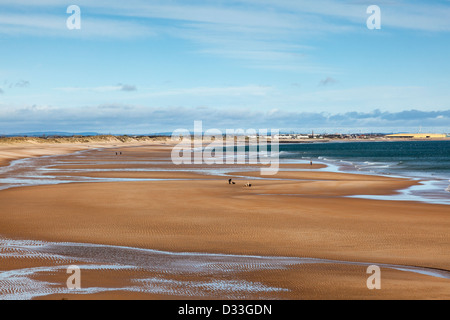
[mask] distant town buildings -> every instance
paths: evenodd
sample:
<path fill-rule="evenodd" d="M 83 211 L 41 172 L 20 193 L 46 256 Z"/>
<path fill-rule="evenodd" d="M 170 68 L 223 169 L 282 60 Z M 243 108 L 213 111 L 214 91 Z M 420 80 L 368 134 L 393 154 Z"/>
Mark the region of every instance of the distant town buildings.
<path fill-rule="evenodd" d="M 403 133 L 401 134 L 396 134 L 386 135 L 386 138 L 390 138 L 390 139 L 394 138 L 399 139 L 439 139 L 446 138 L 450 136 L 449 134 L 437 134 L 427 133 L 407 134 Z"/>
<path fill-rule="evenodd" d="M 324 139 L 364 139 L 379 138 L 384 137 L 384 134 L 343 134 L 339 133 L 329 134 L 317 134 L 311 133 L 313 134 L 281 134 L 277 136 L 281 140 L 301 140 Z"/>
<path fill-rule="evenodd" d="M 388 135 L 379 133 L 363 134 L 362 133 L 356 134 L 343 134 L 339 133 L 329 134 L 292 134 L 279 134 L 278 139 L 282 141 L 285 140 L 310 140 L 323 139 L 330 140 L 337 139 L 335 140 L 349 139 L 347 140 L 356 139 L 360 140 L 363 139 L 371 140 L 369 139 L 441 139 L 450 138 L 450 134 L 443 134 L 423 133 L 411 134 L 407 133 L 397 134 L 390 134 Z"/>

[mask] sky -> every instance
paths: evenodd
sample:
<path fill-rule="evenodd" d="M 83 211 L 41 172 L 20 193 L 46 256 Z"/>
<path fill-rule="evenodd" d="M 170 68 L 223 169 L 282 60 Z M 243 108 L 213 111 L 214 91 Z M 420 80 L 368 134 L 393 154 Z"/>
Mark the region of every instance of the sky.
<path fill-rule="evenodd" d="M 50 131 L 111 133 L 116 134 L 144 134 L 173 131 L 180 128 L 192 129 L 195 121 L 203 121 L 203 129 L 278 129 L 291 132 L 420 132 L 450 132 L 450 0 L 419 1 L 415 0 L 226 0 L 128 0 L 0 0 L 0 134 Z M 373 14 L 367 10 L 371 4 L 380 7 L 380 29 L 369 29 L 366 22 Z M 66 10 L 73 4 L 80 8 L 80 29 L 68 28 L 75 12 Z"/>

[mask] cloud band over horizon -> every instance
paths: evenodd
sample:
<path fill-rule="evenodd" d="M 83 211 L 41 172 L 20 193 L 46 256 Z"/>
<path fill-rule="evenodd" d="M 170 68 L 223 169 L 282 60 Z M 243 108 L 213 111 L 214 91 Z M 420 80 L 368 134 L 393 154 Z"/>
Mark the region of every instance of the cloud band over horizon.
<path fill-rule="evenodd" d="M 417 132 L 421 130 L 443 133 L 450 133 L 450 110 L 438 111 L 430 111 L 410 110 L 398 112 L 384 112 L 377 110 L 366 112 L 327 113 L 323 112 L 286 112 L 274 110 L 268 112 L 237 109 L 220 110 L 206 107 L 198 108 L 175 107 L 169 108 L 148 108 L 136 106 L 118 105 L 100 105 L 95 107 L 71 108 L 61 108 L 30 106 L 15 110 L 0 109 L 0 134 L 11 134 L 18 133 L 16 124 L 20 123 L 22 128 L 27 128 L 26 132 L 45 131 L 53 131 L 76 132 L 83 131 L 118 134 L 149 134 L 157 132 L 171 132 L 177 129 L 192 129 L 194 121 L 202 121 L 206 129 L 278 129 L 282 131 L 309 132 L 313 130 L 317 132 L 338 132 L 342 133 L 373 132 L 383 133 L 406 132 Z"/>

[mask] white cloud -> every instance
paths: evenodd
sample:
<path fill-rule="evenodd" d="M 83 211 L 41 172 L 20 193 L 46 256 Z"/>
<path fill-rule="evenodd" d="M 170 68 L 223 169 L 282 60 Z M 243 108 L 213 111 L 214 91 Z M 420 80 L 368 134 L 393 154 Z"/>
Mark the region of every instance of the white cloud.
<path fill-rule="evenodd" d="M 107 86 L 85 87 L 67 87 L 55 88 L 55 90 L 61 91 L 69 93 L 86 92 L 105 93 L 117 91 L 123 91 L 128 92 L 135 91 L 137 90 L 136 86 L 127 84 L 119 84 L 115 86 Z"/>
<path fill-rule="evenodd" d="M 331 77 L 327 77 L 327 78 L 320 81 L 319 85 L 324 86 L 332 85 L 337 83 L 337 80 Z"/>
<path fill-rule="evenodd" d="M 176 89 L 164 91 L 156 91 L 147 93 L 146 96 L 185 96 L 227 96 L 264 96 L 273 90 L 271 87 L 265 86 L 251 85 L 246 86 L 240 86 L 218 87 L 204 87 L 186 88 Z"/>
<path fill-rule="evenodd" d="M 59 14 L 27 13 L 2 13 L 0 16 L 0 34 L 13 35 L 27 35 L 49 37 L 63 37 L 72 38 L 76 37 L 99 38 L 105 37 L 112 38 L 124 39 L 132 37 L 154 36 L 155 33 L 153 29 L 141 23 L 110 18 L 101 17 L 93 18 L 81 16 L 81 30 L 68 30 L 66 26 L 66 19 L 70 16 L 63 13 Z"/>
<path fill-rule="evenodd" d="M 90 16 L 94 15 L 96 20 L 107 19 L 101 23 L 114 22 L 114 31 L 119 31 L 120 26 L 132 25 L 129 20 L 125 25 L 122 18 L 166 19 L 185 24 L 192 23 L 210 28 L 212 26 L 228 33 L 267 34 L 275 34 L 286 31 L 296 34 L 304 32 L 340 32 L 344 30 L 356 30 L 355 24 L 365 23 L 367 17 L 366 8 L 373 2 L 362 0 L 357 1 L 325 0 L 318 1 L 302 0 L 240 0 L 232 2 L 218 1 L 170 1 L 154 0 L 150 2 L 145 0 L 132 0 L 125 2 L 114 2 L 103 0 L 78 0 L 77 5 L 89 12 Z M 384 26 L 416 30 L 437 31 L 450 31 L 450 9 L 449 5 L 422 2 L 388 1 L 381 0 L 376 3 L 382 8 Z M 64 14 L 54 16 L 64 24 L 67 16 L 61 9 L 61 2 L 57 0 L 2 0 L 1 4 L 8 13 L 2 15 L 0 20 L 5 24 L 28 26 L 37 26 L 50 29 L 54 28 L 57 20 L 47 19 L 49 14 L 17 14 L 25 8 L 30 12 L 35 8 L 45 7 L 48 11 L 60 11 Z"/>
<path fill-rule="evenodd" d="M 344 129 L 350 131 L 362 128 L 370 131 L 380 129 L 385 132 L 395 131 L 399 128 L 409 128 L 428 127 L 437 128 L 441 131 L 450 131 L 450 110 L 438 111 L 428 111 L 412 110 L 397 112 L 382 111 L 378 110 L 362 112 L 328 113 L 322 112 L 284 111 L 280 109 L 274 109 L 266 111 L 232 107 L 225 109 L 219 109 L 207 107 L 197 108 L 174 107 L 168 108 L 150 107 L 122 104 L 112 104 L 71 108 L 61 108 L 45 105 L 19 106 L 13 107 L 0 104 L 0 126 L 3 133 L 39 131 L 67 131 L 71 132 L 92 131 L 103 133 L 128 133 L 143 134 L 153 132 L 170 132 L 179 128 L 191 128 L 195 120 L 202 120 L 205 128 L 233 129 L 244 128 L 294 129 L 298 131 L 306 131 L 312 128 L 319 130 Z"/>
<path fill-rule="evenodd" d="M 150 88 L 141 88 L 141 93 L 134 96 L 137 98 L 149 97 L 192 96 L 202 96 L 206 97 L 223 96 L 264 96 L 274 91 L 274 88 L 268 86 L 254 85 L 249 85 L 245 86 L 237 86 L 215 87 L 203 87 L 181 88 L 166 90 L 161 90 Z M 103 93 L 108 93 L 118 91 L 137 91 L 136 86 L 132 85 L 120 84 L 116 86 L 77 87 L 67 87 L 55 88 L 55 90 L 70 93 L 86 92 Z"/>

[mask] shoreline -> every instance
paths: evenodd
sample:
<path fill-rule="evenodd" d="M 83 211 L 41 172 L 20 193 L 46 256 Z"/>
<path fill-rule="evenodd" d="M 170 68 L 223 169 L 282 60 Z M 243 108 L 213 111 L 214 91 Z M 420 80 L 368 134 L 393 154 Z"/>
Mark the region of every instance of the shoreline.
<path fill-rule="evenodd" d="M 427 182 L 428 180 L 405 176 L 388 175 L 372 172 L 362 172 L 340 169 L 338 165 L 318 159 L 313 166 L 308 166 L 305 160 L 299 159 L 293 162 L 280 162 L 280 171 L 278 175 L 291 167 L 299 168 L 298 160 L 306 163 L 300 165 L 305 167 L 301 170 L 307 170 L 312 169 L 320 171 L 346 175 L 354 175 L 382 177 L 390 179 L 402 179 L 407 187 L 399 185 L 399 189 L 393 190 L 386 195 L 363 194 L 352 196 L 356 198 L 369 199 L 376 199 L 384 201 L 408 201 L 432 204 L 448 204 L 437 201 L 433 202 L 421 197 L 401 198 L 400 195 L 406 195 L 410 189 Z M 168 147 L 171 145 L 158 143 L 154 144 L 150 144 L 146 143 L 131 143 L 120 145 L 108 143 L 99 145 L 66 145 L 62 146 L 58 145 L 54 149 L 52 144 L 45 145 L 44 151 L 37 152 L 33 150 L 33 152 L 26 152 L 16 156 L 16 158 L 3 159 L 8 163 L 2 163 L 2 157 L 0 157 L 0 168 L 7 167 L 16 161 L 66 155 L 70 156 L 78 153 L 106 149 L 134 147 L 146 147 L 153 146 Z M 151 179 L 164 181 L 164 171 L 162 171 L 160 176 L 149 178 Z M 252 177 L 264 180 L 267 179 L 273 179 L 273 177 L 258 177 L 258 175 L 251 175 L 247 177 Z M 181 176 L 182 180 L 189 179 L 194 179 L 197 177 L 188 175 L 186 176 Z M 205 172 L 199 172 L 200 175 L 210 178 Z M 16 186 L 16 188 L 27 187 L 32 187 L 32 185 L 28 186 Z M 244 164 L 244 166 L 251 167 L 255 165 Z M 119 178 L 122 176 L 118 173 L 115 178 Z M 220 168 L 227 166 L 221 165 L 216 165 Z M 240 175 L 245 177 L 245 171 Z M 167 181 L 174 180 L 168 177 Z M 170 170 L 165 173 L 170 175 Z M 103 177 L 99 173 L 98 178 Z M 95 173 L 90 176 L 96 177 Z M 77 183 L 76 181 L 66 183 Z M 209 171 L 207 166 L 205 171 Z M 290 180 L 286 176 L 284 179 Z M 400 196 L 400 200 L 395 198 Z M 20 148 L 25 147 L 21 144 Z M 409 186 L 406 181 L 410 182 Z M 199 166 L 205 166 L 204 164 Z"/>
<path fill-rule="evenodd" d="M 78 137 L 55 138 L 45 139 L 34 137 L 13 137 L 0 139 L 0 167 L 7 165 L 12 161 L 17 160 L 34 157 L 68 154 L 78 151 L 100 148 L 112 148 L 152 145 L 170 145 L 173 143 L 167 138 L 157 138 L 137 139 L 130 137 L 100 136 L 76 138 Z"/>
<path fill-rule="evenodd" d="M 330 161 L 318 160 L 326 166 L 328 166 L 322 170 L 326 171 L 339 173 L 376 176 L 397 179 L 407 180 L 413 182 L 409 187 L 398 189 L 396 193 L 388 195 L 375 195 L 371 194 L 363 195 L 355 195 L 354 198 L 369 199 L 384 201 L 408 201 L 431 204 L 450 205 L 450 199 L 442 196 L 430 198 L 432 197 L 425 195 L 430 191 L 442 193 L 442 185 L 440 190 L 432 186 L 437 183 L 445 181 L 445 185 L 447 185 L 447 179 L 438 179 L 431 177 L 421 177 L 397 173 L 385 173 L 370 171 L 363 171 L 358 169 L 358 165 L 356 163 L 352 163 L 353 169 L 341 169 L 339 165 Z"/>
<path fill-rule="evenodd" d="M 366 160 L 350 157 L 334 155 L 327 155 L 325 151 L 325 155 L 308 157 L 303 156 L 299 154 L 302 160 L 309 161 L 311 160 L 317 163 L 322 163 L 328 166 L 326 171 L 379 176 L 405 179 L 418 182 L 410 188 L 400 190 L 399 194 L 395 197 L 384 197 L 358 196 L 361 198 L 398 201 L 410 201 L 434 204 L 439 204 L 450 205 L 450 198 L 447 196 L 450 191 L 450 172 L 435 173 L 428 171 L 422 171 L 406 167 L 402 168 L 404 162 L 397 159 L 380 161 L 376 158 L 372 158 L 366 157 Z M 283 160 L 295 162 L 295 159 L 287 157 Z M 285 149 L 286 153 L 290 153 L 290 149 Z M 400 140 L 396 142 L 406 142 L 406 140 Z M 424 142 L 424 140 L 413 140 L 419 142 Z M 435 142 L 444 140 L 433 139 Z M 369 143 L 375 141 L 365 141 Z M 337 144 L 342 142 L 333 142 Z M 385 141 L 377 141 L 382 143 Z M 353 142 L 358 144 L 358 141 Z"/>

